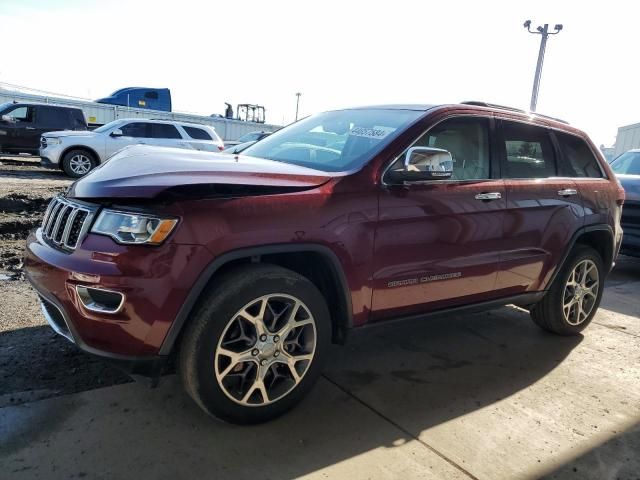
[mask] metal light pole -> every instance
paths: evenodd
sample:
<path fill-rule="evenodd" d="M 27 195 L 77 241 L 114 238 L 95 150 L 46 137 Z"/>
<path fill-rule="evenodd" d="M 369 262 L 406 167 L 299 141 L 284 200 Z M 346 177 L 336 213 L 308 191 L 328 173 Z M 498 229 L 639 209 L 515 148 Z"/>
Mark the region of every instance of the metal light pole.
<path fill-rule="evenodd" d="M 299 102 L 301 94 L 300 92 L 299 92 L 295 94 L 297 98 L 296 103 L 296 110 L 295 121 L 299 120 L 298 119 L 299 106 Z"/>
<path fill-rule="evenodd" d="M 563 24 L 556 24 L 553 32 L 549 32 L 549 24 L 544 24 L 544 26 L 538 26 L 535 31 L 530 30 L 531 20 L 527 20 L 523 26 L 527 29 L 529 33 L 541 35 L 541 39 L 537 65 L 535 73 L 530 106 L 530 111 L 535 112 L 536 110 L 540 81 L 542 69 L 548 36 L 558 34 L 563 28 Z"/>

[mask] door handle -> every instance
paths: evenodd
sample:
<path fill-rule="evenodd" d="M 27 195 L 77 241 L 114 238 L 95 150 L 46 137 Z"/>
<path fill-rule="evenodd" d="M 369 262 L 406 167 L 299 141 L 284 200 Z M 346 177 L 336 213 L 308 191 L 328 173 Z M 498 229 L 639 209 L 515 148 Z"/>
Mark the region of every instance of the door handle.
<path fill-rule="evenodd" d="M 568 188 L 564 189 L 562 189 L 558 191 L 558 195 L 560 196 L 564 196 L 564 197 L 576 195 L 578 193 L 576 189 Z"/>
<path fill-rule="evenodd" d="M 500 192 L 491 192 L 487 193 L 480 193 L 475 195 L 475 199 L 477 200 L 488 201 L 500 199 L 502 198 L 502 196 Z"/>
<path fill-rule="evenodd" d="M 35 130 L 35 127 L 25 127 L 26 130 Z"/>

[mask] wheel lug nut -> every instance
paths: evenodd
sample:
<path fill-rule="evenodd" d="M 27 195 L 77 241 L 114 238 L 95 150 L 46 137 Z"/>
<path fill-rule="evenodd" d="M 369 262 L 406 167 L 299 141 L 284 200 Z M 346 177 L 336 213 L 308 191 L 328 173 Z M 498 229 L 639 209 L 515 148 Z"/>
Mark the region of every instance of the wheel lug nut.
<path fill-rule="evenodd" d="M 253 349 L 251 353 L 253 356 L 257 356 L 259 354 L 259 350 L 256 348 L 257 349 Z"/>
<path fill-rule="evenodd" d="M 267 336 L 266 334 L 262 334 L 261 336 L 260 334 L 259 340 L 263 342 L 267 340 Z"/>
<path fill-rule="evenodd" d="M 275 342 L 278 342 L 280 338 L 278 335 L 276 335 L 273 337 L 273 341 Z"/>
<path fill-rule="evenodd" d="M 261 366 L 265 366 L 267 364 L 267 360 L 266 359 L 262 359 L 264 360 L 261 360 L 260 364 Z"/>
<path fill-rule="evenodd" d="M 280 353 L 277 349 L 274 353 L 274 357 L 278 357 Z"/>

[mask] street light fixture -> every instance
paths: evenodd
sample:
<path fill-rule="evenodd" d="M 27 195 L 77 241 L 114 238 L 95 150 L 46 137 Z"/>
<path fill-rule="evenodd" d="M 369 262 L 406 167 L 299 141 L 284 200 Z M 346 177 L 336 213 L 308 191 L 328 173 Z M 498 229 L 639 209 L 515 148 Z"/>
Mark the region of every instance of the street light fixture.
<path fill-rule="evenodd" d="M 295 121 L 299 120 L 298 119 L 299 106 L 299 102 L 301 94 L 299 91 L 298 93 L 296 93 L 297 100 L 296 101 L 296 108 Z"/>
<path fill-rule="evenodd" d="M 535 31 L 531 31 L 531 20 L 526 20 L 523 25 L 529 33 L 541 35 L 541 39 L 537 65 L 535 73 L 530 106 L 530 111 L 535 112 L 536 108 L 542 69 L 548 36 L 558 34 L 563 28 L 563 24 L 556 24 L 554 27 L 554 31 L 550 32 L 549 29 L 549 24 L 545 24 L 542 26 L 538 26 Z"/>

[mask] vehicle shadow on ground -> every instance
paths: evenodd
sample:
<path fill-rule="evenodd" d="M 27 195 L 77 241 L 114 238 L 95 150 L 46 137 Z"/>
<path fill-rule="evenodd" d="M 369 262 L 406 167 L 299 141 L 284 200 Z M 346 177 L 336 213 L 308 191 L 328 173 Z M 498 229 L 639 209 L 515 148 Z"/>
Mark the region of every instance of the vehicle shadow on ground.
<path fill-rule="evenodd" d="M 78 392 L 131 381 L 128 377 L 117 369 L 98 359 L 82 353 L 71 343 L 57 334 L 47 325 L 0 332 L 0 407 L 22 403 L 60 395 Z"/>
<path fill-rule="evenodd" d="M 425 430 L 492 404 L 533 384 L 554 369 L 582 341 L 582 336 L 559 337 L 543 333 L 529 321 L 527 312 L 508 307 L 492 312 L 369 328 L 353 335 L 346 347 L 333 347 L 326 372 L 309 397 L 290 414 L 266 424 L 249 427 L 228 425 L 206 416 L 185 394 L 174 376 L 165 378 L 159 390 L 121 387 L 91 392 L 92 402 L 83 397 L 61 397 L 48 403 L 43 411 L 5 413 L 4 421 L 10 433 L 5 445 L 8 462 L 24 457 L 23 448 L 45 442 L 58 476 L 73 473 L 72 466 L 91 477 L 127 471 L 134 478 L 138 477 L 140 465 L 153 465 L 154 478 L 180 477 L 188 466 L 194 477 L 206 473 L 207 478 L 289 478 L 298 477 L 352 459 L 350 463 L 368 460 L 360 454 L 374 450 L 383 451 L 385 462 L 417 466 L 410 449 L 423 448 L 418 445 L 406 446 Z M 81 450 L 66 447 L 76 443 L 90 446 Z M 48 457 L 38 458 L 39 465 L 47 465 Z M 433 462 L 444 462 L 430 453 Z M 44 466 L 38 474 L 48 474 Z M 128 446 L 122 449 L 124 437 Z M 405 445 L 401 453 L 397 447 Z"/>

